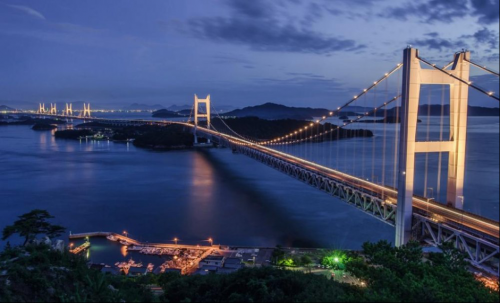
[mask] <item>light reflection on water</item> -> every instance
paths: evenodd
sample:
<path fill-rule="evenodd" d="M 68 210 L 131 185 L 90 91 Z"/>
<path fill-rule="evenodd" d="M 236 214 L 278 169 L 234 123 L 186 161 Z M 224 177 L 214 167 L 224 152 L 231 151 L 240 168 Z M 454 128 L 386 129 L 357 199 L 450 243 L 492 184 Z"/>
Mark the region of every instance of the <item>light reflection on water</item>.
<path fill-rule="evenodd" d="M 229 150 L 155 152 L 135 148 L 132 144 L 101 141 L 72 141 L 55 139 L 50 132 L 36 132 L 25 126 L 0 128 L 0 219 L 2 225 L 13 222 L 17 216 L 34 208 L 46 209 L 56 216 L 57 222 L 74 232 L 127 230 L 140 241 L 167 242 L 177 236 L 184 243 L 206 245 L 205 239 L 213 237 L 216 243 L 236 245 L 273 246 L 278 245 L 357 248 L 364 242 L 385 239 L 393 241 L 393 228 L 370 217 L 317 190 L 242 155 L 234 154 Z M 468 153 L 466 188 L 466 197 L 476 197 L 466 200 L 466 208 L 498 220 L 498 118 L 491 118 L 497 120 L 478 120 L 471 124 Z M 357 142 L 359 153 L 362 139 L 344 140 L 348 144 L 340 146 L 342 161 L 330 158 L 332 143 L 318 144 L 316 152 L 302 147 L 300 151 L 332 165 L 344 165 L 350 170 L 350 154 L 353 142 Z M 119 244 L 111 244 L 104 239 L 92 239 L 91 258 L 108 262 L 124 260 L 131 256 L 149 262 L 147 256 L 127 255 Z M 152 256 L 158 262 L 163 260 Z"/>

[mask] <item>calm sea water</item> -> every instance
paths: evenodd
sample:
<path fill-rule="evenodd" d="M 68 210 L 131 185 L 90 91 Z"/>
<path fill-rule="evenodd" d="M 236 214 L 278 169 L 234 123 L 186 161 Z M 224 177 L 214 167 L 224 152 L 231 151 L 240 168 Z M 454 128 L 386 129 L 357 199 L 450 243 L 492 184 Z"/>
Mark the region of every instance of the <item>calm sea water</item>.
<path fill-rule="evenodd" d="M 392 241 L 394 232 L 393 228 L 317 190 L 242 155 L 234 154 L 229 149 L 214 149 L 199 151 L 154 152 L 123 143 L 101 142 L 84 142 L 55 139 L 51 132 L 36 132 L 25 126 L 0 127 L 0 225 L 10 224 L 21 214 L 36 208 L 47 210 L 56 217 L 55 221 L 74 233 L 96 231 L 127 232 L 136 239 L 152 242 L 169 242 L 176 236 L 183 243 L 206 245 L 205 239 L 212 237 L 218 243 L 231 245 L 274 246 L 279 244 L 289 246 L 359 248 L 363 242 L 384 239 Z M 470 118 L 470 124 L 465 201 L 466 209 L 498 220 L 499 188 L 499 118 Z M 375 126 L 380 128 L 373 139 L 356 139 L 340 142 L 317 144 L 308 152 L 304 146 L 286 147 L 290 153 L 308 153 L 306 157 L 333 167 L 344 165 L 346 169 L 362 156 L 358 153 L 375 141 L 375 146 L 385 146 L 381 134 L 389 132 L 381 126 Z M 96 239 L 91 252 L 96 260 L 110 263 L 123 255 L 119 247 Z M 381 163 L 384 163 L 385 182 L 390 182 L 391 161 L 375 156 L 375 174 L 381 174 Z M 353 168 L 354 172 L 371 177 L 372 165 L 364 163 L 365 169 Z M 364 151 L 366 160 L 374 155 Z"/>

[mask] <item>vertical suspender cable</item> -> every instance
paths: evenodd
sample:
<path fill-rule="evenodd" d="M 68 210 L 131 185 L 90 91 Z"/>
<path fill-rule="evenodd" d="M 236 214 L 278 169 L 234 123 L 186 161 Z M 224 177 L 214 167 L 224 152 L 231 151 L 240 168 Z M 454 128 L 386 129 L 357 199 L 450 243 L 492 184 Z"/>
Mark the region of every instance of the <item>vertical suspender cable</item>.
<path fill-rule="evenodd" d="M 396 101 L 395 111 L 396 113 L 396 121 L 399 123 L 394 123 L 395 127 L 394 149 L 394 156 L 393 177 L 393 188 L 397 188 L 397 175 L 398 153 L 398 147 L 399 137 L 400 121 L 399 112 L 400 104 L 399 106 L 397 105 L 401 102 L 397 100 Z M 402 77 L 401 72 L 402 71 L 398 70 L 397 95 L 399 96 L 401 93 L 400 88 L 401 90 L 401 85 Z"/>
<path fill-rule="evenodd" d="M 444 107 L 445 89 L 445 85 L 442 85 L 441 101 L 440 130 L 440 141 L 444 140 L 443 139 L 443 135 L 444 117 Z M 438 167 L 437 191 L 437 196 L 435 196 L 439 199 L 440 198 L 441 184 L 442 164 L 442 152 L 439 152 Z"/>
<path fill-rule="evenodd" d="M 361 153 L 362 159 L 361 163 L 362 161 L 361 167 L 362 165 L 361 174 L 361 178 L 364 179 L 365 179 L 365 162 L 366 164 L 365 156 L 365 138 L 364 136 L 362 139 L 362 155 Z M 367 95 L 365 94 L 363 98 L 363 112 L 365 112 L 367 108 Z M 365 127 L 363 127 L 362 133 L 363 137 L 365 134 Z"/>
<path fill-rule="evenodd" d="M 375 176 L 375 137 L 376 139 L 375 132 L 375 127 L 373 127 L 373 131 L 374 131 L 372 139 L 372 161 L 371 166 L 372 164 L 371 177 L 371 181 L 375 183 L 376 183 Z M 375 95 L 373 100 L 374 100 L 373 108 L 376 108 L 377 106 L 377 87 L 375 87 L 374 94 Z M 376 119 L 376 115 L 377 111 L 375 111 L 373 112 L 373 116 L 374 122 Z M 375 126 L 375 122 L 371 125 Z"/>
<path fill-rule="evenodd" d="M 384 107 L 384 121 L 383 126 L 384 124 L 383 137 L 383 144 L 382 149 L 383 147 L 382 154 L 382 177 L 381 184 L 385 186 L 385 180 L 386 160 L 386 145 L 387 137 L 386 139 L 387 131 L 387 107 Z M 388 100 L 389 96 L 389 79 L 386 79 L 385 88 L 386 95 L 385 100 Z"/>
<path fill-rule="evenodd" d="M 430 130 L 431 100 L 431 94 L 432 90 L 430 85 L 429 84 L 428 95 L 427 118 L 426 140 L 426 141 L 430 141 Z M 427 188 L 428 190 L 428 172 L 429 152 L 425 153 L 425 164 L 424 185 L 424 197 L 429 198 L 428 195 Z"/>

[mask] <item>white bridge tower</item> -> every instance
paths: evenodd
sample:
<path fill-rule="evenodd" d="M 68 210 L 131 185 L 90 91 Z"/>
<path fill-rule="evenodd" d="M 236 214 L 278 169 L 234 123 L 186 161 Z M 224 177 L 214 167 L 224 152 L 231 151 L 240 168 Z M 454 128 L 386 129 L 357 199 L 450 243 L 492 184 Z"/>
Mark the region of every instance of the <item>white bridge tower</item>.
<path fill-rule="evenodd" d="M 91 118 L 90 102 L 89 104 L 85 104 L 84 102 L 83 107 L 84 107 L 83 112 L 80 113 L 80 116 L 83 118 Z"/>
<path fill-rule="evenodd" d="M 66 103 L 66 107 L 65 114 L 67 116 L 73 116 L 72 104 L 71 103 L 67 104 L 69 103 Z"/>
<path fill-rule="evenodd" d="M 199 118 L 206 118 L 207 124 L 207 128 L 210 129 L 211 121 L 211 106 L 210 95 L 209 95 L 204 99 L 199 99 L 195 93 L 194 100 L 195 101 L 194 108 L 194 125 L 195 123 L 194 132 L 194 138 L 195 142 L 193 143 L 197 144 L 198 143 L 198 139 L 196 131 L 199 124 Z M 206 113 L 199 113 L 199 103 L 207 105 L 206 106 Z M 208 140 L 208 143 L 210 143 L 210 140 Z"/>
<path fill-rule="evenodd" d="M 44 103 L 40 103 L 39 106 L 39 108 L 38 113 L 41 114 L 45 114 L 46 112 L 45 108 L 45 104 Z"/>
<path fill-rule="evenodd" d="M 402 105 L 400 109 L 401 127 L 399 147 L 398 192 L 395 246 L 405 245 L 410 240 L 412 223 L 412 208 L 414 189 L 415 159 L 416 153 L 425 153 L 448 152 L 449 156 L 447 192 L 447 204 L 458 209 L 463 209 L 463 191 L 465 168 L 465 163 L 468 97 L 470 65 L 470 52 L 463 52 L 455 54 L 454 62 L 451 69 L 444 71 L 433 69 L 422 69 L 417 49 L 409 48 L 404 50 L 402 93 Z M 446 141 L 417 142 L 416 138 L 420 92 L 422 84 L 429 84 L 450 85 L 450 139 Z M 458 77 L 466 82 L 464 83 L 452 77 Z"/>
<path fill-rule="evenodd" d="M 51 102 L 50 107 L 50 114 L 53 115 L 57 115 L 57 107 L 56 103 L 52 104 Z"/>

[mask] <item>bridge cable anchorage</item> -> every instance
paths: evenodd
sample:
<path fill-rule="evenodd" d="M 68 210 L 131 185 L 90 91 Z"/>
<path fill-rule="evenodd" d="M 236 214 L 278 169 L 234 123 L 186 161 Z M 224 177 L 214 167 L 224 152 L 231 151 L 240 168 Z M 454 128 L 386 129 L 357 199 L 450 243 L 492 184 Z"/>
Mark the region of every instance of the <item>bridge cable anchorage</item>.
<path fill-rule="evenodd" d="M 318 123 L 323 121 L 337 113 L 337 115 L 340 111 L 359 99 L 362 96 L 366 94 L 382 82 L 388 78 L 401 68 L 403 67 L 403 63 L 398 63 L 394 69 L 389 72 L 384 74 L 379 80 L 372 82 L 374 83 L 364 90 L 359 94 L 355 96 L 343 105 L 332 111 L 328 114 L 313 122 Z M 265 145 L 270 145 L 271 143 L 275 143 L 284 140 L 286 136 L 277 137 L 277 138 L 261 142 L 258 144 Z M 292 131 L 290 134 L 291 138 L 298 133 L 300 129 L 295 130 L 297 131 Z"/>
<path fill-rule="evenodd" d="M 500 74 L 497 72 L 485 66 L 482 66 L 477 63 L 476 63 L 473 61 L 465 58 L 464 60 L 468 62 L 474 66 L 484 71 L 494 75 L 498 77 L 500 77 Z"/>
<path fill-rule="evenodd" d="M 356 119 L 351 120 L 348 122 L 344 122 L 343 125 L 335 127 L 307 138 L 305 139 L 297 139 L 287 142 L 273 142 L 268 145 L 279 145 L 296 144 L 307 140 L 311 140 L 327 134 L 327 133 L 335 131 L 343 128 L 353 123 L 357 122 L 366 117 L 369 116 L 375 112 L 397 100 L 402 97 L 400 96 L 402 95 L 398 95 L 379 106 L 370 111 L 358 116 Z"/>
<path fill-rule="evenodd" d="M 500 101 L 499 97 L 494 95 L 494 93 L 490 91 L 489 92 L 475 85 L 470 81 L 468 81 L 461 79 L 461 78 L 454 75 L 450 72 L 441 68 L 437 67 L 436 64 L 433 64 L 424 59 L 420 57 L 417 57 L 420 61 L 431 67 L 444 73 L 456 80 L 463 83 L 492 98 L 498 101 Z"/>

